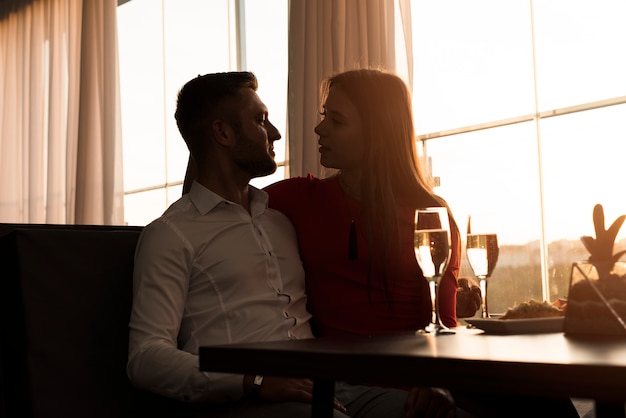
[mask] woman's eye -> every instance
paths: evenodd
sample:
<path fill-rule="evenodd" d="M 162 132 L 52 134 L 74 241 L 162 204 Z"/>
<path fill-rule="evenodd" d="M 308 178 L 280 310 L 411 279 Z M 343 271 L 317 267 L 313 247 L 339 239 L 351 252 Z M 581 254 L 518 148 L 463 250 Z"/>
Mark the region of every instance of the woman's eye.
<path fill-rule="evenodd" d="M 346 118 L 342 117 L 344 116 L 338 115 L 334 112 L 333 111 L 329 117 L 326 111 L 322 111 L 319 113 L 321 117 L 322 122 L 324 120 L 328 120 L 329 122 L 333 124 L 340 125 L 344 123 Z"/>

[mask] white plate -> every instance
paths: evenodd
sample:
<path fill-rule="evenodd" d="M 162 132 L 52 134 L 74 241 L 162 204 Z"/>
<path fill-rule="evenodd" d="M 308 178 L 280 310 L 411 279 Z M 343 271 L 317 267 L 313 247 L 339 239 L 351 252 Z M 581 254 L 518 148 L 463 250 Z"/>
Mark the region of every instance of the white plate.
<path fill-rule="evenodd" d="M 564 316 L 537 318 L 519 319 L 478 319 L 468 318 L 464 320 L 475 327 L 485 331 L 485 333 L 506 335 L 519 334 L 549 333 L 556 332 L 563 332 Z"/>

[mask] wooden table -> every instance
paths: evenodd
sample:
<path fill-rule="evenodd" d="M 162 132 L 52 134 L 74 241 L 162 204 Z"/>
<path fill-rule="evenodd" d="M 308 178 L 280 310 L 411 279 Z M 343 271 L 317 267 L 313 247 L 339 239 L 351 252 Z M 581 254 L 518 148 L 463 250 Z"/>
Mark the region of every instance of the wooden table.
<path fill-rule="evenodd" d="M 624 417 L 624 403 L 626 399 L 626 340 L 583 340 L 569 338 L 560 333 L 503 336 L 482 334 L 483 331 L 459 329 L 457 335 L 420 335 L 408 334 L 338 339 L 324 339 L 251 343 L 200 347 L 200 370 L 220 372 L 314 378 L 314 402 L 312 408 L 312 417 L 331 417 L 334 381 L 349 380 L 385 384 L 434 386 L 455 389 L 479 388 L 492 393 L 513 393 L 527 395 L 585 398 L 596 400 L 596 417 Z"/>

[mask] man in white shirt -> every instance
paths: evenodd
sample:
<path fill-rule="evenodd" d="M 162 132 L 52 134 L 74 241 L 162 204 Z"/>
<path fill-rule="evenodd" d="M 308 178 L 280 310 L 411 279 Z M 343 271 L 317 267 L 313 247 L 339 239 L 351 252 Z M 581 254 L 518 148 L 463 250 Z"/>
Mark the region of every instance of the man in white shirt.
<path fill-rule="evenodd" d="M 211 416 L 263 416 L 288 417 L 309 416 L 312 387 L 311 380 L 200 372 L 198 365 L 198 348 L 203 345 L 253 341 L 312 338 L 304 290 L 304 276 L 293 227 L 284 215 L 267 207 L 267 194 L 247 184 L 251 178 L 275 172 L 273 143 L 280 138 L 280 132 L 269 122 L 267 109 L 256 94 L 257 80 L 252 73 L 210 74 L 193 79 L 182 88 L 178 97 L 176 120 L 199 171 L 189 193 L 170 206 L 164 214 L 146 227 L 138 243 L 135 259 L 133 303 L 130 326 L 128 373 L 134 385 L 163 396 L 200 405 L 199 411 Z M 345 417 L 342 407 L 337 400 L 336 417 Z"/>

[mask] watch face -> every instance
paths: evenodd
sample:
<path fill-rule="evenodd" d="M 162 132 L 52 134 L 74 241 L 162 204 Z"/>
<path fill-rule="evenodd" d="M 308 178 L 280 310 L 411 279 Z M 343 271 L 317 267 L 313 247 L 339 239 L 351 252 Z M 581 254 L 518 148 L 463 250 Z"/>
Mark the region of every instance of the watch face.
<path fill-rule="evenodd" d="M 256 375 L 253 381 L 253 384 L 256 386 L 261 386 L 261 385 L 263 381 L 263 376 L 261 375 Z"/>

